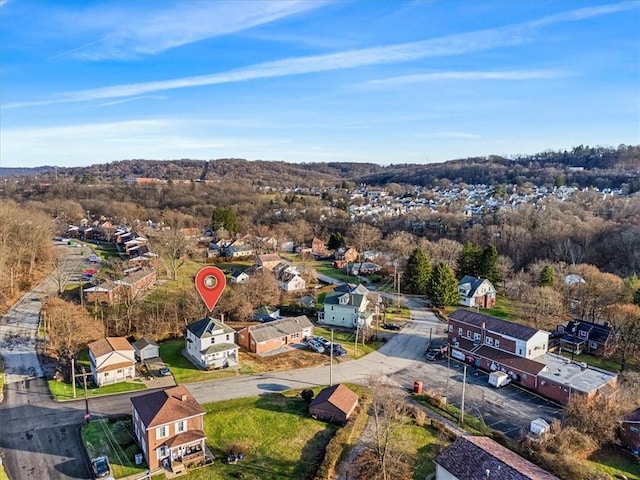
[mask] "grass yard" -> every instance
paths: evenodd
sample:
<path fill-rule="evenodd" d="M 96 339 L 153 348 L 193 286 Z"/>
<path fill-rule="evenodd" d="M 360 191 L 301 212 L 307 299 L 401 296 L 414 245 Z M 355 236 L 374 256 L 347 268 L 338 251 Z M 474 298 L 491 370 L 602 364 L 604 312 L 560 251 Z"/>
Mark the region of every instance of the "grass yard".
<path fill-rule="evenodd" d="M 496 304 L 494 308 L 490 309 L 484 309 L 480 310 L 480 313 L 505 320 L 518 322 L 519 316 L 519 308 L 516 302 L 499 295 L 496 298 Z"/>
<path fill-rule="evenodd" d="M 572 358 L 576 362 L 584 362 L 594 367 L 613 372 L 620 372 L 620 363 L 615 360 L 611 358 L 607 359 L 599 356 L 588 355 L 588 354 L 573 355 L 569 352 L 563 350 L 560 354 L 564 357 L 568 358 Z"/>
<path fill-rule="evenodd" d="M 293 392 L 289 394 L 277 394 L 205 404 L 205 432 L 207 436 L 207 443 L 217 459 L 213 466 L 191 472 L 183 478 L 187 480 L 221 480 L 235 477 L 237 472 L 242 472 L 244 480 L 277 480 L 305 478 L 316 471 L 317 467 L 322 460 L 326 446 L 335 433 L 338 427 L 312 419 L 307 414 L 307 404 Z M 218 460 L 230 449 L 243 452 L 244 460 L 234 465 L 227 465 Z"/>
<path fill-rule="evenodd" d="M 135 442 L 131 418 L 125 419 L 107 419 L 95 420 L 82 427 L 81 432 L 82 441 L 89 458 L 93 458 L 104 455 L 108 456 L 112 471 L 112 475 L 116 478 L 137 474 L 143 474 L 146 470 L 146 465 L 135 465 L 135 455 L 141 451 Z"/>
<path fill-rule="evenodd" d="M 141 381 L 131 381 L 118 383 L 97 388 L 87 388 L 88 397 L 93 397 L 146 389 L 146 387 Z M 54 380 L 49 380 L 48 383 L 51 394 L 56 401 L 74 400 L 72 383 L 60 382 Z M 76 399 L 83 398 L 84 394 L 84 389 L 80 386 L 76 386 Z"/>
<path fill-rule="evenodd" d="M 1 464 L 0 466 L 0 480 L 9 480 L 9 478 L 3 466 Z"/>
<path fill-rule="evenodd" d="M 640 459 L 634 458 L 631 454 L 616 448 L 609 447 L 599 451 L 587 462 L 590 467 L 598 472 L 605 473 L 611 476 L 624 475 L 630 480 L 640 480 Z"/>
<path fill-rule="evenodd" d="M 435 472 L 435 466 L 433 460 L 445 445 L 436 430 L 429 426 L 421 427 L 412 422 L 401 427 L 395 434 L 402 439 L 401 446 L 401 452 L 411 458 L 415 458 L 414 469 L 415 467 L 413 478 L 416 480 L 423 480 L 429 475 Z"/>

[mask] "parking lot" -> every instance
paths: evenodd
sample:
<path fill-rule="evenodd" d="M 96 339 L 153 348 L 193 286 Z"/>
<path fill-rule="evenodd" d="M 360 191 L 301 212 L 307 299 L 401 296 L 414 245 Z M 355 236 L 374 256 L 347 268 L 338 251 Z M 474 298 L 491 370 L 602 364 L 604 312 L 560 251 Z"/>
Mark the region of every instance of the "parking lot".
<path fill-rule="evenodd" d="M 488 386 L 488 373 L 467 365 L 465 396 L 465 414 L 481 418 L 486 425 L 505 434 L 512 439 L 516 439 L 529 429 L 530 421 L 541 418 L 550 423 L 555 419 L 561 419 L 562 408 L 553 402 L 512 384 L 498 389 Z M 398 372 L 392 377 L 397 381 L 401 381 L 410 389 L 415 380 L 422 381 L 426 392 L 447 396 L 450 403 L 460 408 L 462 401 L 463 377 L 464 365 L 454 360 L 445 360 L 416 362 L 415 367 Z"/>

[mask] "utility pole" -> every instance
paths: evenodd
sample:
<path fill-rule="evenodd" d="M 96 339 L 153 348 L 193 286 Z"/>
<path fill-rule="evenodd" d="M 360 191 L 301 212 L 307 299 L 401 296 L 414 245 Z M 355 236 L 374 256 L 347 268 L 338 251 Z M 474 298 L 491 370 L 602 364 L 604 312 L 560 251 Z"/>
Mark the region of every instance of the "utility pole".
<path fill-rule="evenodd" d="M 460 421 L 459 423 L 461 427 L 462 426 L 464 422 L 464 413 L 465 397 L 466 377 L 467 365 L 465 364 L 463 368 L 463 380 L 462 399 L 461 404 Z"/>
<path fill-rule="evenodd" d="M 73 393 L 73 397 L 75 400 L 76 396 L 76 386 L 75 381 L 76 377 L 75 370 L 75 359 L 73 356 L 71 359 L 71 376 Z"/>
<path fill-rule="evenodd" d="M 356 329 L 354 347 L 354 357 L 357 357 L 358 336 L 359 325 L 357 321 L 356 323 Z"/>
<path fill-rule="evenodd" d="M 83 367 L 82 366 L 82 370 L 84 385 L 85 407 L 85 413 L 84 417 L 86 421 L 87 426 L 88 425 L 90 420 L 90 416 L 88 402 L 87 384 L 85 368 Z"/>
<path fill-rule="evenodd" d="M 333 335 L 334 331 L 335 330 L 331 329 L 331 341 L 330 360 L 330 385 L 328 386 L 332 386 L 333 385 L 332 380 L 333 357 Z"/>
<path fill-rule="evenodd" d="M 450 363 L 451 359 L 450 352 L 450 345 L 448 342 L 447 347 L 447 372 L 446 383 L 445 400 L 447 405 L 448 405 L 449 387 L 449 382 L 451 374 L 450 369 Z"/>

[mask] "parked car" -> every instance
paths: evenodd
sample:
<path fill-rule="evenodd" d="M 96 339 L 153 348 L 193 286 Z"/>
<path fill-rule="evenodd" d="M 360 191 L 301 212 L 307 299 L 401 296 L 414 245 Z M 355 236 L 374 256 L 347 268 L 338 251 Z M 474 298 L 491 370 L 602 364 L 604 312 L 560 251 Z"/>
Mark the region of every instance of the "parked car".
<path fill-rule="evenodd" d="M 312 338 L 314 339 L 313 340 L 321 344 L 325 349 L 325 350 L 329 348 L 331 344 L 331 342 L 325 338 L 321 336 L 316 336 Z"/>
<path fill-rule="evenodd" d="M 162 376 L 170 376 L 171 374 L 170 369 L 167 367 L 161 367 L 159 370 L 159 374 Z"/>
<path fill-rule="evenodd" d="M 333 354 L 333 356 L 343 356 L 347 354 L 347 351 L 339 344 L 335 343 L 331 345 L 331 349 Z"/>
<path fill-rule="evenodd" d="M 92 474 L 94 478 L 103 478 L 109 476 L 111 473 L 109 464 L 108 459 L 105 455 L 100 457 L 96 457 L 91 460 L 91 468 Z"/>
<path fill-rule="evenodd" d="M 318 353 L 324 353 L 325 349 L 321 343 L 313 339 L 312 339 L 307 342 L 307 343 L 310 349 Z"/>
<path fill-rule="evenodd" d="M 443 355 L 440 351 L 440 349 L 430 349 L 425 352 L 425 356 L 426 360 L 432 361 L 439 360 Z"/>
<path fill-rule="evenodd" d="M 390 330 L 398 331 L 401 327 L 398 325 L 394 323 L 384 323 L 382 326 L 383 329 Z"/>

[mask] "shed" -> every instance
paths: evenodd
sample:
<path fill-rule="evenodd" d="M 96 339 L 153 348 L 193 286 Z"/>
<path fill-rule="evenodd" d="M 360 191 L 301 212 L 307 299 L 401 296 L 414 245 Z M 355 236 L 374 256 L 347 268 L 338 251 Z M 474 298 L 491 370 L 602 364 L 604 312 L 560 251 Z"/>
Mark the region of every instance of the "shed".
<path fill-rule="evenodd" d="M 153 358 L 159 357 L 159 347 L 157 343 L 152 339 L 148 337 L 143 337 L 132 344 L 136 355 L 140 362 L 144 363 L 144 361 Z"/>
<path fill-rule="evenodd" d="M 339 384 L 334 386 L 323 389 L 309 405 L 309 413 L 313 418 L 340 425 L 345 425 L 357 406 L 359 398 L 357 394 L 344 385 Z"/>

